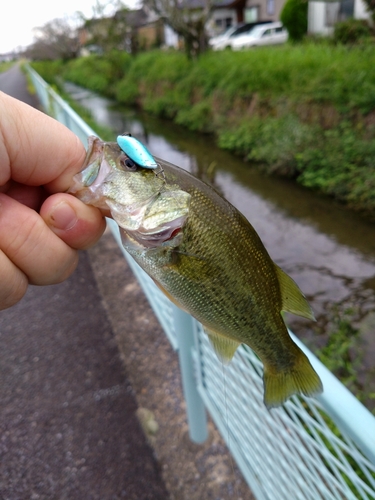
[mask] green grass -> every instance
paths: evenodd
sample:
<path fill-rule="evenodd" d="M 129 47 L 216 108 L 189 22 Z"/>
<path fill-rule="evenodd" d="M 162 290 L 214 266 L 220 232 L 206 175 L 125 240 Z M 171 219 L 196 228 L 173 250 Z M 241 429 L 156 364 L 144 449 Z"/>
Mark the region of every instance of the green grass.
<path fill-rule="evenodd" d="M 196 62 L 188 62 L 183 55 L 175 52 L 165 53 L 158 51 L 143 54 L 137 57 L 120 85 L 122 87 L 128 83 L 141 84 L 138 96 L 142 97 L 143 92 L 148 93 L 162 82 L 178 85 L 179 89 L 191 95 L 192 89 L 199 89 L 203 98 L 209 98 L 213 92 L 219 92 L 228 99 L 248 99 L 251 94 L 258 93 L 264 98 L 278 99 L 286 97 L 293 101 L 303 101 L 320 103 L 327 102 L 344 111 L 355 108 L 364 113 L 371 111 L 375 104 L 375 51 L 372 46 L 361 48 L 348 48 L 344 46 L 303 44 L 294 46 L 290 45 L 237 52 L 226 51 L 205 54 Z M 147 89 L 142 88 L 147 84 Z M 121 93 L 118 96 L 121 101 Z"/>
<path fill-rule="evenodd" d="M 12 61 L 10 62 L 0 62 L 0 73 L 4 72 L 10 69 L 15 63 L 16 62 Z"/>
<path fill-rule="evenodd" d="M 88 88 L 96 92 L 109 96 L 113 96 L 114 92 L 114 86 L 123 76 L 130 66 L 131 62 L 131 56 L 125 52 L 114 50 L 104 56 L 96 55 L 91 55 L 87 57 L 78 59 L 71 61 L 65 66 L 63 75 L 65 79 L 77 84 Z"/>
<path fill-rule="evenodd" d="M 63 70 L 64 64 L 62 61 L 39 61 L 33 63 L 31 65 L 35 71 L 37 71 L 42 78 L 49 83 L 52 88 L 60 95 L 95 132 L 100 137 L 104 140 L 112 140 L 113 136 L 112 130 L 96 122 L 93 118 L 91 112 L 71 98 L 68 94 L 64 92 L 59 75 L 61 75 Z M 32 86 L 31 78 L 28 85 Z"/>
<path fill-rule="evenodd" d="M 176 51 L 149 51 L 133 57 L 123 53 L 113 52 L 105 56 L 92 56 L 72 61 L 67 64 L 56 62 L 52 69 L 34 67 L 48 80 L 58 73 L 68 80 L 113 97 L 125 105 L 138 106 L 155 115 L 173 120 L 191 130 L 215 135 L 219 146 L 235 153 L 269 173 L 288 176 L 307 187 L 323 192 L 375 218 L 375 45 L 347 46 L 334 45 L 326 41 L 319 43 L 304 43 L 236 52 L 228 51 L 206 53 L 196 61 L 188 61 L 184 55 Z"/>

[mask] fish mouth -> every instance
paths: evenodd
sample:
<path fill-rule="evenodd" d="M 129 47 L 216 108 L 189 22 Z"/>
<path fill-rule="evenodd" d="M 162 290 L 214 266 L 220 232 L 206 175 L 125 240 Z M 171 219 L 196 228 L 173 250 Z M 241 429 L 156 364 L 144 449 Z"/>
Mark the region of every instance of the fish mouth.
<path fill-rule="evenodd" d="M 119 146 L 114 143 L 107 143 L 94 136 L 89 136 L 88 141 L 88 148 L 81 172 L 75 175 L 73 179 L 74 183 L 68 192 L 75 195 L 84 203 L 95 206 L 110 214 L 117 223 L 130 237 L 137 244 L 145 248 L 154 248 L 164 244 L 175 246 L 183 239 L 182 230 L 188 216 L 191 196 L 190 194 L 180 189 L 175 185 L 167 186 L 164 177 L 160 179 L 154 176 L 150 179 L 140 174 L 133 183 L 129 181 L 130 186 L 128 193 L 118 178 L 122 174 L 117 172 L 111 161 L 116 156 Z"/>
<path fill-rule="evenodd" d="M 95 136 L 88 137 L 88 147 L 85 159 L 82 166 L 82 170 L 73 177 L 73 182 L 67 193 L 73 194 L 85 203 L 95 206 L 107 212 L 111 208 L 111 204 L 115 205 L 116 211 L 134 213 L 135 218 L 144 204 L 151 202 L 153 198 L 159 194 L 159 189 L 146 199 L 142 199 L 129 205 L 116 202 L 111 203 L 103 190 L 107 180 L 111 178 L 113 173 L 113 168 L 107 158 L 108 152 L 117 153 L 117 149 L 120 151 L 117 144 L 104 142 Z"/>
<path fill-rule="evenodd" d="M 90 136 L 88 139 L 88 148 L 84 162 L 80 174 L 83 187 L 90 187 L 91 189 L 95 188 L 101 184 L 110 171 L 110 167 L 108 163 L 105 159 L 104 150 L 106 143 L 94 136 Z"/>
<path fill-rule="evenodd" d="M 145 228 L 141 227 L 136 231 L 129 232 L 132 238 L 143 246 L 149 248 L 154 248 L 160 246 L 164 243 L 168 243 L 173 241 L 173 246 L 177 246 L 182 238 L 182 229 L 188 216 L 181 216 L 152 230 L 146 230 Z"/>
<path fill-rule="evenodd" d="M 145 248 L 154 248 L 166 244 L 173 246 L 177 246 L 182 239 L 182 230 L 188 217 L 191 195 L 180 190 L 157 192 L 147 200 L 127 207 L 111 200 L 106 200 L 112 216 L 117 223 L 128 235 L 133 241 Z M 164 208 L 169 204 L 169 209 Z"/>
<path fill-rule="evenodd" d="M 82 201 L 88 204 L 95 204 L 96 195 L 96 191 L 110 171 L 110 167 L 108 163 L 105 159 L 104 151 L 105 143 L 95 136 L 90 136 L 88 139 L 88 147 L 83 165 L 81 171 L 74 176 L 72 184 L 68 191 L 68 193 L 76 195 Z"/>
<path fill-rule="evenodd" d="M 141 227 L 134 231 L 128 229 L 126 230 L 120 226 L 121 239 L 124 246 L 127 250 L 133 249 L 134 250 L 147 250 L 165 246 L 175 248 L 179 246 L 183 239 L 183 228 L 187 219 L 186 215 L 175 219 L 166 224 L 154 229 L 153 231 L 148 231 Z"/>

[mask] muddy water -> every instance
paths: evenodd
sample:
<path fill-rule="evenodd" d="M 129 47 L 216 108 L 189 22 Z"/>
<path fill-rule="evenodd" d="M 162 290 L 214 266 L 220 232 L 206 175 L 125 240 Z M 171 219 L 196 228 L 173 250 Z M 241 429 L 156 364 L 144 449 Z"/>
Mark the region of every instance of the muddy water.
<path fill-rule="evenodd" d="M 310 192 L 285 179 L 270 178 L 261 174 L 240 159 L 218 149 L 209 138 L 189 132 L 173 124 L 139 113 L 114 107 L 110 102 L 87 91 L 69 85 L 67 89 L 74 97 L 91 110 L 95 120 L 114 129 L 114 138 L 118 133 L 129 132 L 143 142 L 153 154 L 167 160 L 204 178 L 209 177 L 218 190 L 247 217 L 257 231 L 274 261 L 290 274 L 299 285 L 311 303 L 317 318 L 317 324 L 288 315 L 287 320 L 290 327 L 314 350 L 324 346 L 335 329 L 333 321 L 337 314 L 343 319 L 345 311 L 350 310 L 347 316 L 353 325 L 360 330 L 360 334 L 349 351 L 348 358 L 357 367 L 355 389 L 369 393 L 375 390 L 375 225 L 328 199 Z M 374 406 L 367 400 L 370 407 Z"/>

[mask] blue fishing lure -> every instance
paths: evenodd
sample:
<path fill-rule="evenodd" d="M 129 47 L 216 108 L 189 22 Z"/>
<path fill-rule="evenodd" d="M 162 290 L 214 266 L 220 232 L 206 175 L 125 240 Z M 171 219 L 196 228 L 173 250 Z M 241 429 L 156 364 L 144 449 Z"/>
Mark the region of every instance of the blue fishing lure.
<path fill-rule="evenodd" d="M 137 165 L 144 168 L 152 169 L 156 169 L 158 165 L 157 164 L 152 156 L 145 146 L 139 141 L 129 134 L 124 135 L 117 136 L 117 144 L 126 155 Z"/>

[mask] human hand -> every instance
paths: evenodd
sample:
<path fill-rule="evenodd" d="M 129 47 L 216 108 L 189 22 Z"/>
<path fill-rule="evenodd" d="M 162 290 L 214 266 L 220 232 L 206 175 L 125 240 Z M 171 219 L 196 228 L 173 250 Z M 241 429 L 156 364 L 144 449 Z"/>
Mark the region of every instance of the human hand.
<path fill-rule="evenodd" d="M 0 295 L 0 309 L 4 309 L 13 305 L 20 300 L 26 291 L 29 284 L 46 285 L 58 283 L 66 279 L 74 270 L 78 262 L 78 249 L 84 249 L 95 243 L 101 236 L 105 228 L 105 221 L 100 211 L 96 208 L 85 205 L 74 196 L 64 193 L 70 186 L 73 176 L 81 169 L 85 156 L 85 148 L 75 135 L 61 124 L 44 114 L 0 92 Z"/>

